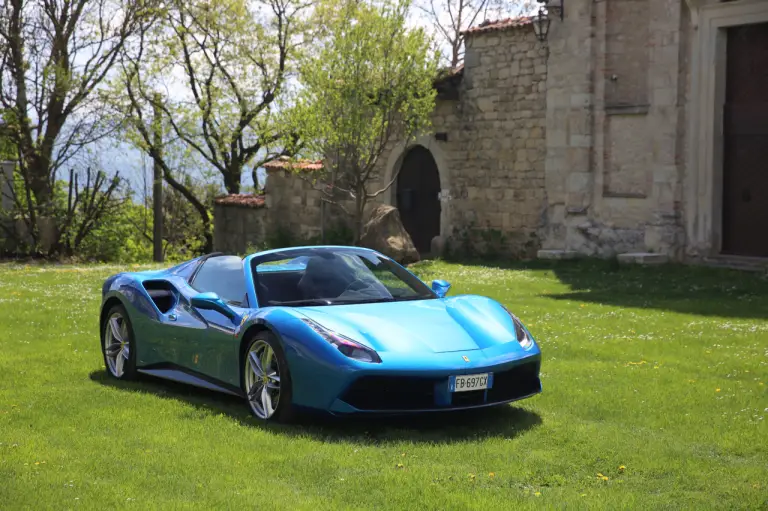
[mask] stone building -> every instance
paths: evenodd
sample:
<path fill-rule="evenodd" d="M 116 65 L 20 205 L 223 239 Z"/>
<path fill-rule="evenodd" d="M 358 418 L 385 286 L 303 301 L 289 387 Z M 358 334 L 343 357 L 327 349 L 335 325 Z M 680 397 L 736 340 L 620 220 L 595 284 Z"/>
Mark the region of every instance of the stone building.
<path fill-rule="evenodd" d="M 433 117 L 433 131 L 407 144 L 396 144 L 380 163 L 380 182 L 389 182 L 399 171 L 395 184 L 380 200 L 398 207 L 405 226 L 419 249 L 427 252 L 435 236 L 459 248 L 463 241 L 480 248 L 496 241 L 512 256 L 567 257 L 576 254 L 604 256 L 641 253 L 647 259 L 702 260 L 768 258 L 768 0 L 564 0 L 562 21 L 557 9 L 550 8 L 549 32 L 536 34 L 534 17 L 482 23 L 466 32 L 465 65 L 435 83 L 439 94 Z M 279 185 L 292 194 L 278 192 L 272 175 L 267 180 L 266 207 L 282 208 L 284 218 L 303 218 L 316 224 L 319 215 L 306 213 L 316 198 L 297 197 L 298 185 L 283 182 Z"/>

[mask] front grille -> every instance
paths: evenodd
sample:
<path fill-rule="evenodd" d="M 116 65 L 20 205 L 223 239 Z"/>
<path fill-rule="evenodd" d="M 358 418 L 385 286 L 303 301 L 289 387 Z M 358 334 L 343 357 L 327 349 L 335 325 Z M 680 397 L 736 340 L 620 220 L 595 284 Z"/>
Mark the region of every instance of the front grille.
<path fill-rule="evenodd" d="M 352 406 L 361 410 L 406 410 L 427 409 L 435 407 L 435 386 L 444 380 L 443 378 L 402 377 L 394 376 L 364 376 L 354 382 L 343 395 L 341 399 Z"/>
<path fill-rule="evenodd" d="M 541 391 L 539 376 L 539 360 L 519 365 L 506 370 L 494 373 L 492 389 L 452 393 L 448 393 L 448 377 L 436 377 L 364 376 L 353 382 L 340 398 L 344 401 L 359 410 L 376 411 L 413 410 L 424 410 L 444 408 L 459 408 L 477 406 L 522 398 Z"/>
<path fill-rule="evenodd" d="M 488 390 L 487 399 L 488 403 L 507 401 L 524 397 L 541 391 L 541 385 L 539 377 L 540 361 L 535 361 L 522 364 L 505 371 L 494 374 L 494 379 L 492 388 Z"/>
<path fill-rule="evenodd" d="M 481 405 L 485 403 L 485 398 L 486 390 L 477 390 L 475 391 L 469 391 L 453 393 L 451 397 L 451 406 L 456 407 L 465 407 Z"/>

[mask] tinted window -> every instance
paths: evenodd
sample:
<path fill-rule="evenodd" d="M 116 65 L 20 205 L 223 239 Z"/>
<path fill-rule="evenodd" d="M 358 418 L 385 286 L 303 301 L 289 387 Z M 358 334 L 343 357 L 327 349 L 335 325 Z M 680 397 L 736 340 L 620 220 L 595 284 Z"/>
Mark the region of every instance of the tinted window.
<path fill-rule="evenodd" d="M 225 301 L 237 304 L 242 304 L 246 298 L 245 280 L 242 259 L 236 256 L 217 256 L 205 261 L 191 284 L 193 288 L 201 292 L 214 292 Z"/>
<path fill-rule="evenodd" d="M 435 297 L 431 290 L 414 276 L 392 261 L 373 252 L 348 248 L 319 248 L 295 249 L 267 255 L 253 260 L 253 266 L 259 303 L 263 305 L 325 305 L 382 302 L 431 299 Z"/>

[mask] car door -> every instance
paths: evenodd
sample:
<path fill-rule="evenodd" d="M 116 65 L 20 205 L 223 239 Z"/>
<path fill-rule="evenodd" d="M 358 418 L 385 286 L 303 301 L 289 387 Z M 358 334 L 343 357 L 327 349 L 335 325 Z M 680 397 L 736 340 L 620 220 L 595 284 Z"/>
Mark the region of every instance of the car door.
<path fill-rule="evenodd" d="M 203 375 L 239 387 L 239 343 L 234 334 L 237 327 L 229 318 L 216 311 L 211 310 L 193 309 L 204 321 L 204 327 L 182 327 L 180 343 L 185 345 L 182 358 L 178 363 L 187 368 Z M 239 314 L 243 313 L 247 305 L 245 278 L 242 258 L 235 256 L 215 256 L 206 260 L 190 280 L 190 286 L 197 292 L 214 292 Z"/>

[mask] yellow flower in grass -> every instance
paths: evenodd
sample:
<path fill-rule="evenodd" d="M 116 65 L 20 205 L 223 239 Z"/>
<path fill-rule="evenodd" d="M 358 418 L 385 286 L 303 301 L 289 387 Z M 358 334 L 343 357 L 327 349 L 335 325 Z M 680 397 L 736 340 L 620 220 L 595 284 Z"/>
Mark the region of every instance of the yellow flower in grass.
<path fill-rule="evenodd" d="M 626 470 L 626 466 L 622 465 L 621 465 L 618 467 L 618 471 L 622 473 Z"/>
<path fill-rule="evenodd" d="M 537 497 L 541 496 L 541 492 L 536 492 L 533 494 Z"/>
<path fill-rule="evenodd" d="M 719 392 L 722 390 L 720 388 L 716 388 L 715 392 Z"/>
<path fill-rule="evenodd" d="M 397 468 L 402 468 L 404 467 L 403 463 L 398 463 L 397 466 Z"/>
<path fill-rule="evenodd" d="M 494 472 L 490 472 L 489 474 L 489 478 L 493 478 L 495 477 L 495 473 Z"/>

